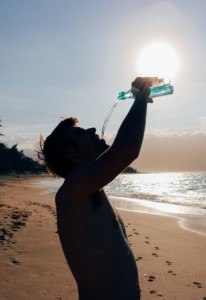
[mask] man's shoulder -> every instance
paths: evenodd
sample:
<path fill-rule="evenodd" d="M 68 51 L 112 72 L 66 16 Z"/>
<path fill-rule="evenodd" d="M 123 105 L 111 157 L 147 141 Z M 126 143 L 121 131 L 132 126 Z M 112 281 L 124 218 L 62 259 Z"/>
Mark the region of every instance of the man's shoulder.
<path fill-rule="evenodd" d="M 65 184 L 65 179 L 63 183 L 60 187 L 57 192 L 55 196 L 55 200 L 57 205 L 61 203 L 65 199 L 71 198 L 71 191 L 70 184 L 68 181 L 66 185 Z"/>
<path fill-rule="evenodd" d="M 84 195 L 84 193 L 80 193 L 76 192 L 76 189 L 74 189 L 72 182 L 71 183 L 69 179 L 65 179 L 64 183 L 62 185 L 58 190 L 55 197 L 56 207 L 62 210 L 63 209 L 67 209 L 70 207 L 74 208 L 77 207 L 78 207 L 78 205 L 87 200 L 90 198 L 90 194 L 89 196 Z"/>
<path fill-rule="evenodd" d="M 67 177 L 66 177 L 63 182 L 59 189 L 58 190 L 56 194 L 56 198 L 58 199 L 63 197 L 66 196 L 68 197 L 72 192 L 72 188 L 74 184 L 73 185 L 72 179 L 72 175 L 71 175 Z"/>

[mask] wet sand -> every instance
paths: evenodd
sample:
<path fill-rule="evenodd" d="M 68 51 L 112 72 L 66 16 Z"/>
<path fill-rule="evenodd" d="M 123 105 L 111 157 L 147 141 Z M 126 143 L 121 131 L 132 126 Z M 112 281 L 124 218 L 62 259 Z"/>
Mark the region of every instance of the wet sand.
<path fill-rule="evenodd" d="M 148 214 L 163 215 L 163 216 L 176 217 L 181 227 L 200 234 L 206 236 L 206 209 L 195 207 L 179 205 L 169 203 L 157 202 L 148 200 L 128 198 L 129 197 L 121 197 L 111 196 L 110 198 L 115 207 L 122 210 L 139 212 Z"/>
<path fill-rule="evenodd" d="M 42 194 L 43 190 L 31 184 L 40 179 L 28 176 L 23 178 L 5 177 L 0 177 L 0 259 L 1 263 L 0 272 L 0 299 L 19 300 L 29 299 L 70 300 L 78 300 L 76 284 L 64 258 L 60 245 L 56 228 L 56 217 L 54 197 L 47 194 Z M 206 237 L 191 231 L 181 228 L 178 223 L 179 218 L 143 213 L 131 212 L 120 210 L 120 214 L 124 220 L 129 240 L 135 256 L 139 271 L 139 276 L 143 300 L 157 299 L 178 300 L 206 300 Z"/>

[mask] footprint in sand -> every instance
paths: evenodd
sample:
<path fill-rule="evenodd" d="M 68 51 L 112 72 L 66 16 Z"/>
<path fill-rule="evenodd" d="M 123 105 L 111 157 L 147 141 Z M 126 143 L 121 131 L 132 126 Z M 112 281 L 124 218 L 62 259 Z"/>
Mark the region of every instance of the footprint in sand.
<path fill-rule="evenodd" d="M 158 257 L 159 257 L 156 253 L 152 253 L 153 256 Z"/>
<path fill-rule="evenodd" d="M 12 229 L 13 231 L 17 231 L 22 227 L 26 225 L 26 223 L 25 222 L 17 221 L 13 221 L 12 223 L 13 223 L 12 225 Z"/>
<path fill-rule="evenodd" d="M 13 264 L 18 265 L 21 263 L 15 259 L 13 259 L 12 262 Z"/>
<path fill-rule="evenodd" d="M 164 262 L 168 265 L 172 265 L 172 262 L 168 261 Z"/>
<path fill-rule="evenodd" d="M 26 210 L 20 211 L 17 207 L 13 207 L 9 206 L 9 208 L 11 208 L 9 212 L 5 213 L 3 216 L 4 220 L 6 218 L 7 220 L 5 224 L 1 223 L 0 226 L 0 244 L 2 244 L 4 248 L 2 249 L 5 250 L 7 249 L 5 247 L 9 248 L 11 244 L 15 244 L 16 242 L 15 237 L 14 239 L 15 233 L 15 232 L 19 231 L 22 227 L 26 226 L 26 223 L 28 218 L 31 214 L 31 212 L 25 211 Z M 4 206 L 8 207 L 5 205 L 4 205 Z"/>
<path fill-rule="evenodd" d="M 149 238 L 147 235 L 145 238 L 146 239 L 145 243 L 148 244 L 150 244 L 149 240 L 148 242 Z"/>
<path fill-rule="evenodd" d="M 150 294 L 154 294 L 159 297 L 163 297 L 163 295 L 162 294 L 158 294 L 156 290 L 150 290 Z"/>
<path fill-rule="evenodd" d="M 49 212 L 50 213 L 54 216 L 56 217 L 56 212 L 52 207 L 52 206 L 44 204 L 43 204 L 36 202 L 30 202 L 29 200 L 28 205 L 40 206 L 38 207 L 46 208 Z M 36 212 L 38 212 L 37 209 Z"/>
<path fill-rule="evenodd" d="M 150 294 L 156 294 L 158 292 L 155 290 L 150 290 Z"/>
<path fill-rule="evenodd" d="M 168 273 L 174 276 L 178 275 L 171 270 L 169 270 Z"/>
<path fill-rule="evenodd" d="M 149 282 L 153 282 L 156 278 L 155 276 L 151 275 L 149 277 L 148 275 L 148 280 Z"/>
<path fill-rule="evenodd" d="M 202 288 L 202 284 L 198 282 L 194 281 L 193 280 L 193 284 L 199 288 Z M 205 298 L 206 298 L 206 297 L 205 296 Z"/>
<path fill-rule="evenodd" d="M 137 261 L 144 259 L 140 256 L 135 259 Z"/>

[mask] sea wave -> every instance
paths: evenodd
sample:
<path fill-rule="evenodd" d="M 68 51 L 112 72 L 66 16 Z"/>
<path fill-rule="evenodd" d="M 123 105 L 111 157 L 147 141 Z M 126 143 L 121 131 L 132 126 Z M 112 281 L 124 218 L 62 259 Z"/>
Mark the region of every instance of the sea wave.
<path fill-rule="evenodd" d="M 118 176 L 109 184 L 105 188 L 106 193 L 111 196 L 120 197 L 127 197 L 133 199 L 139 199 L 151 201 L 158 203 L 168 203 L 201 208 L 206 209 L 206 172 L 191 172 L 181 173 L 159 173 L 127 174 L 122 174 Z M 56 192 L 63 182 L 63 179 L 52 179 L 42 180 L 37 184 L 46 189 L 46 193 L 55 194 Z"/>

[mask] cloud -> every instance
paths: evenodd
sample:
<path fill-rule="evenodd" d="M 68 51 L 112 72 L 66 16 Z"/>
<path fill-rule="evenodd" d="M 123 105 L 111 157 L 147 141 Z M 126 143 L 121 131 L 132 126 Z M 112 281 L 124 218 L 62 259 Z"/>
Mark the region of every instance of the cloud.
<path fill-rule="evenodd" d="M 206 131 L 198 129 L 189 130 L 187 129 L 172 129 L 174 130 L 169 130 L 151 131 L 146 134 L 143 144 L 140 156 L 133 164 L 138 170 L 143 171 L 199 171 L 206 170 L 206 156 L 205 152 L 206 146 Z"/>
<path fill-rule="evenodd" d="M 201 128 L 173 128 L 171 129 L 151 130 L 147 130 L 145 136 L 145 138 L 154 137 L 178 137 L 191 136 L 202 135 L 206 135 L 206 130 L 204 130 Z"/>
<path fill-rule="evenodd" d="M 203 128 L 201 129 L 206 131 L 206 117 L 200 117 L 199 120 L 199 124 L 200 128 Z"/>
<path fill-rule="evenodd" d="M 162 138 L 175 137 L 194 136 L 206 136 L 206 128 L 205 130 L 202 128 L 173 128 L 171 129 L 161 129 L 147 130 L 146 128 L 144 139 L 157 138 Z M 112 143 L 116 135 L 116 132 L 112 132 L 114 133 L 107 133 L 105 134 L 105 138 L 108 142 Z M 205 117 L 205 121 L 206 123 L 206 119 Z"/>
<path fill-rule="evenodd" d="M 175 128 L 177 129 L 154 130 L 146 130 L 145 136 L 139 158 L 131 165 L 139 171 L 146 172 L 169 171 L 201 171 L 206 170 L 206 156 L 205 152 L 206 146 L 206 131 L 202 128 Z M 115 133 L 107 135 L 105 135 L 106 139 L 109 144 L 112 144 L 116 134 Z"/>

